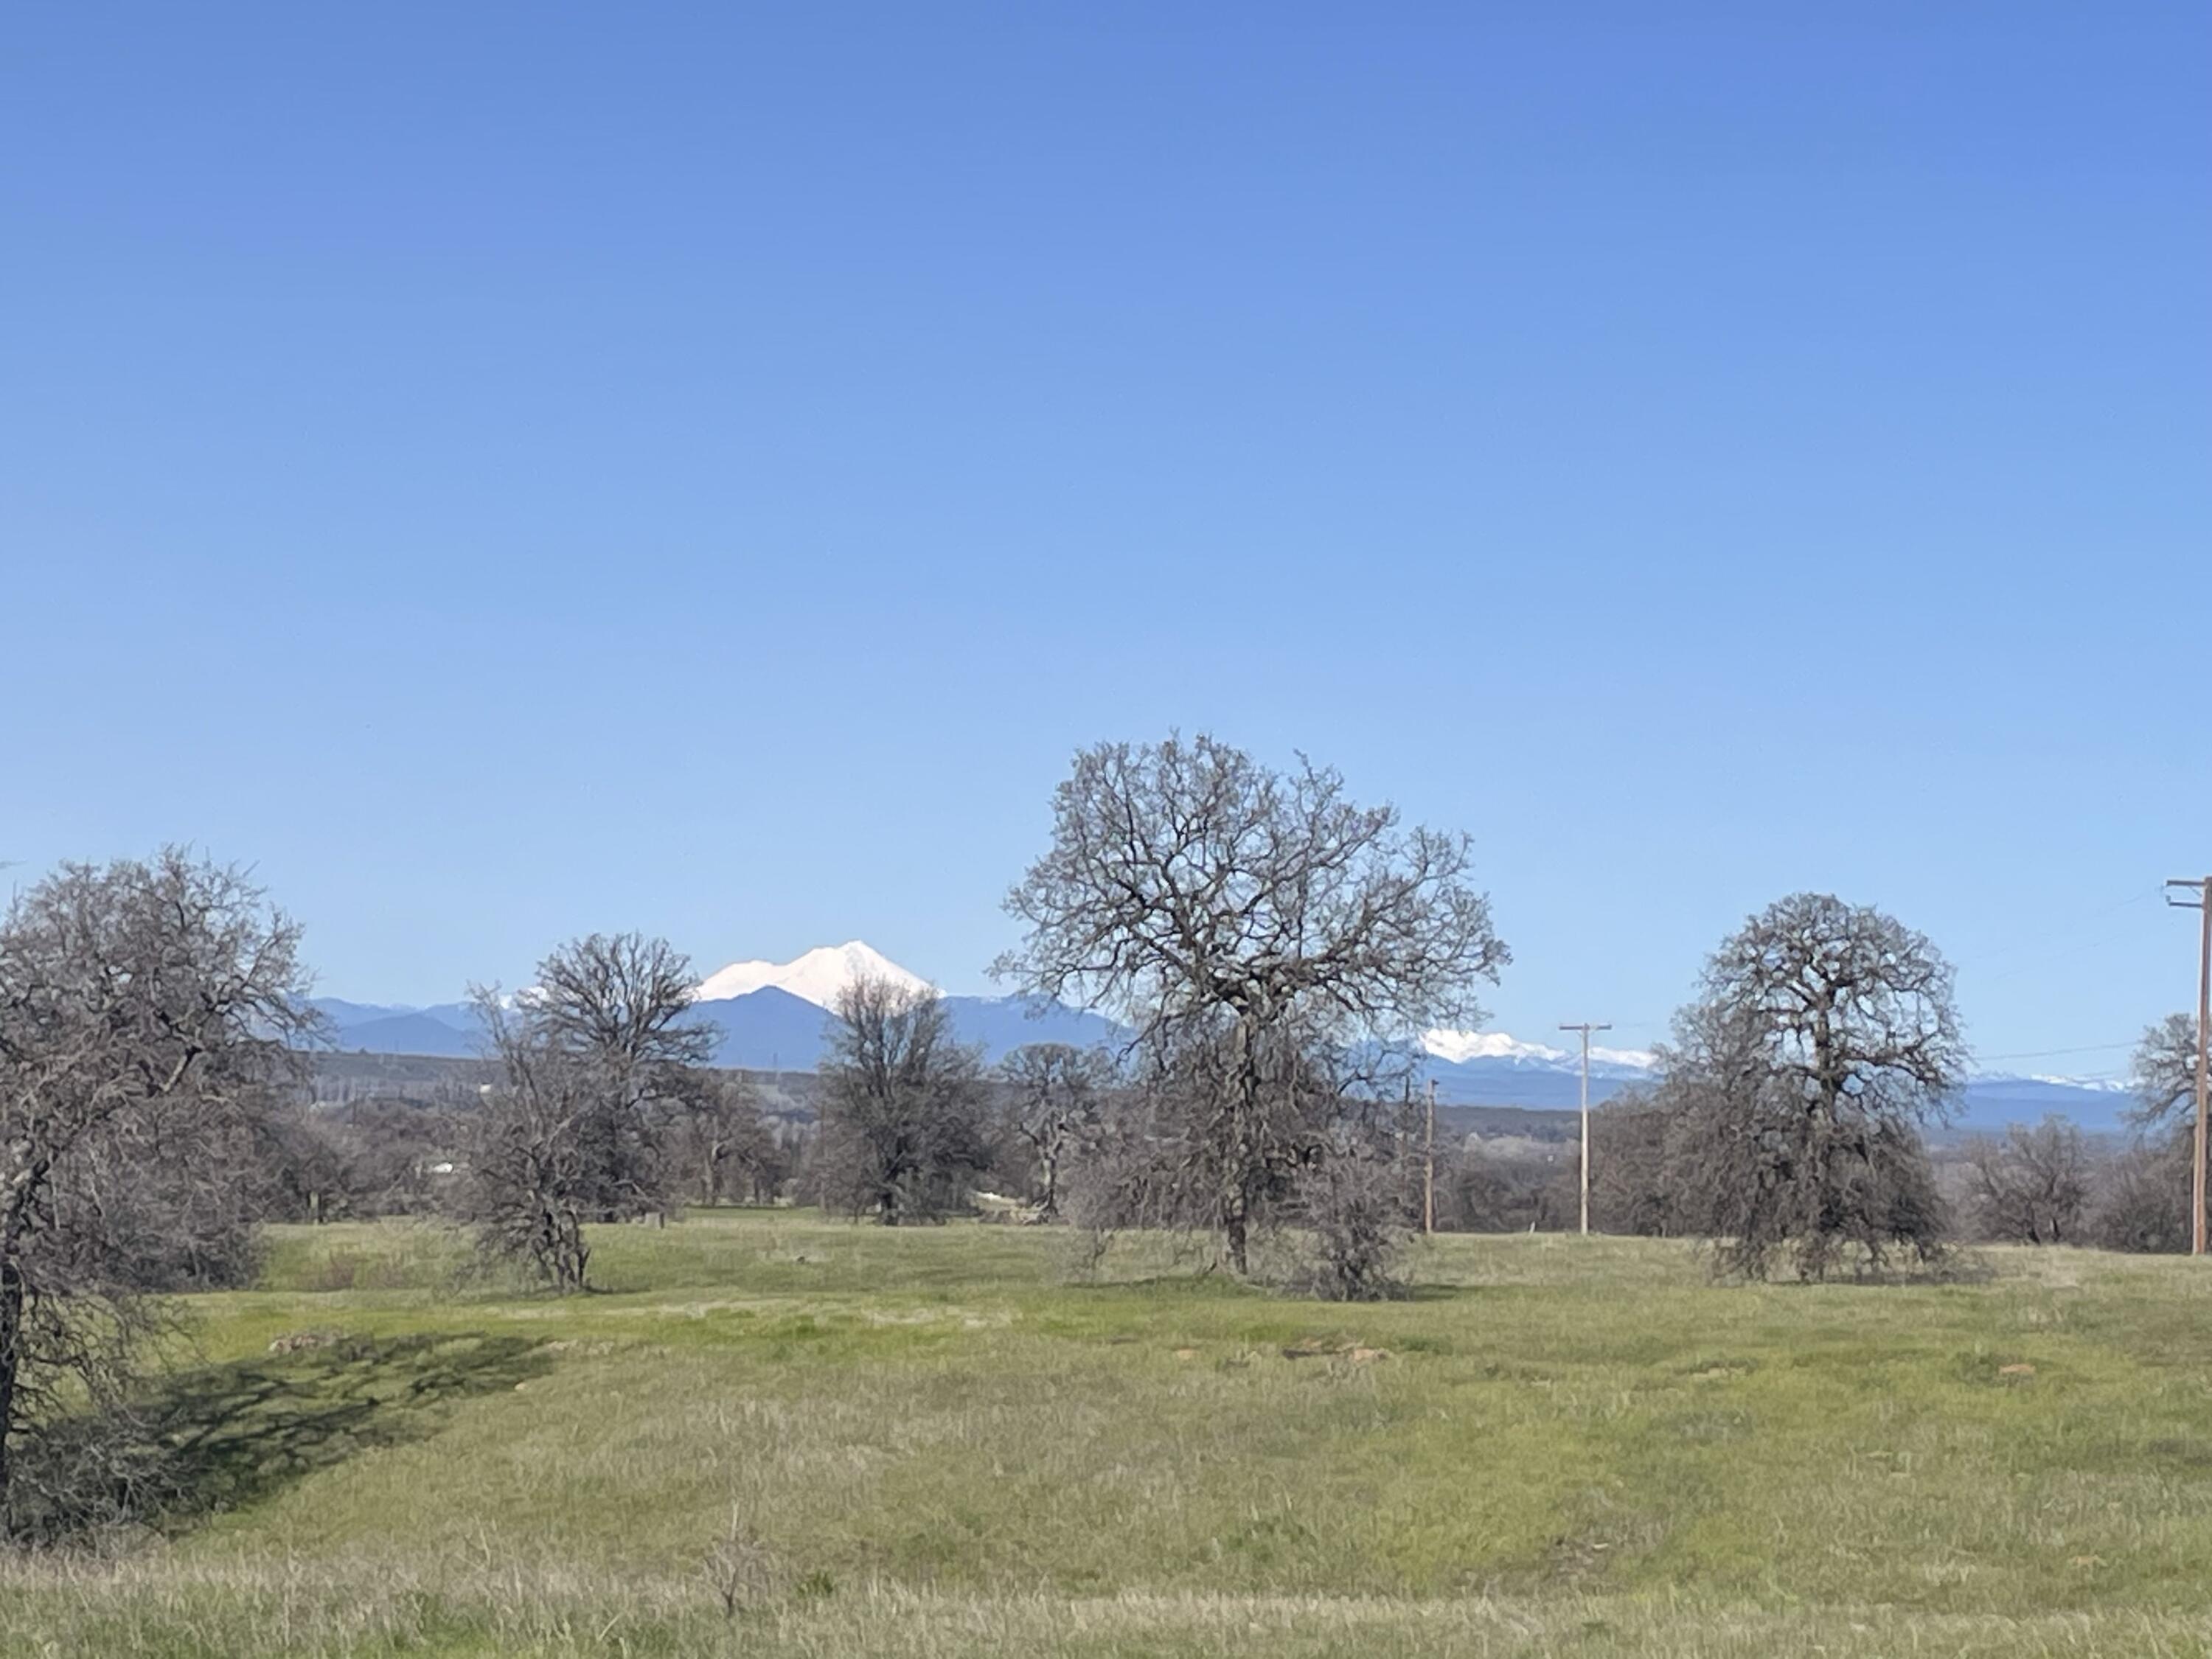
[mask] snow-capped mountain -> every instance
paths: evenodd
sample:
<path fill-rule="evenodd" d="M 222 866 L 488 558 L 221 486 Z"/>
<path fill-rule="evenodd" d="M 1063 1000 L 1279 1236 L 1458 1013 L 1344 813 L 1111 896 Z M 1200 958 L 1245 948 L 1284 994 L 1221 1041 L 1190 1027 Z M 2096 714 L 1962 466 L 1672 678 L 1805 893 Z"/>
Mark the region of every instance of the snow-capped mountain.
<path fill-rule="evenodd" d="M 1424 1070 L 1436 1085 L 1440 1103 L 1554 1109 L 1574 1107 L 1581 1098 L 1581 1049 L 1520 1040 L 1505 1032 L 1434 1030 L 1423 1034 L 1420 1045 L 1429 1058 Z M 1600 1103 L 1623 1089 L 1654 1080 L 1656 1057 L 1645 1051 L 1594 1046 L 1590 1048 L 1589 1099 Z"/>
<path fill-rule="evenodd" d="M 894 963 L 862 941 L 854 939 L 836 947 L 817 947 L 785 963 L 753 960 L 732 963 L 704 979 L 693 993 L 696 1003 L 727 1000 L 772 987 L 824 1009 L 834 1008 L 838 996 L 848 985 L 864 976 L 886 981 L 899 988 L 921 991 L 932 988 L 929 981 Z"/>
<path fill-rule="evenodd" d="M 1580 1051 L 1518 1040 L 1504 1033 L 1433 1030 L 1423 1034 L 1422 1047 L 1431 1056 L 1455 1065 L 1479 1059 L 1517 1062 L 1548 1069 L 1565 1066 L 1579 1069 Z M 1650 1051 L 1616 1048 L 1593 1044 L 1590 1052 L 1592 1076 L 1641 1076 L 1655 1068 L 1656 1058 Z"/>
<path fill-rule="evenodd" d="M 718 1032 L 714 1058 L 718 1064 L 764 1069 L 811 1071 L 822 1058 L 838 995 L 846 986 L 865 975 L 908 990 L 930 991 L 930 981 L 887 958 L 861 940 L 834 947 L 818 947 L 786 963 L 750 961 L 732 963 L 703 980 L 693 995 L 696 1017 Z M 990 1061 L 1025 1043 L 1051 1040 L 1083 1046 L 1111 1042 L 1118 1035 L 1110 1023 L 1097 1015 L 1051 1005 L 1035 1006 L 1016 998 L 946 997 L 952 1028 L 962 1042 L 979 1044 Z"/>
<path fill-rule="evenodd" d="M 1983 1074 L 1978 1080 L 1986 1083 L 2024 1083 L 2133 1096 L 2133 1085 L 2124 1078 L 2079 1078 L 2039 1073 L 2021 1075 L 2007 1073 Z"/>
<path fill-rule="evenodd" d="M 1435 1030 L 1425 1034 L 1422 1042 L 1441 1103 L 1554 1109 L 1574 1107 L 1580 1098 L 1580 1049 L 1522 1041 L 1506 1033 Z M 2035 1121 L 2048 1113 L 2062 1114 L 2089 1131 L 2109 1133 L 2124 1128 L 2133 1101 L 2127 1084 L 2112 1079 L 1986 1074 L 1971 1078 L 1955 1104 L 1954 1133 L 1981 1131 Z M 1600 1104 L 1628 1088 L 1657 1080 L 1656 1057 L 1648 1051 L 1592 1046 L 1589 1097 Z"/>
<path fill-rule="evenodd" d="M 697 1018 L 714 1030 L 714 1063 L 757 1069 L 811 1071 L 821 1062 L 838 991 L 864 973 L 915 990 L 929 982 L 856 940 L 810 951 L 787 963 L 747 961 L 732 963 L 702 981 L 694 994 Z M 1440 1103 L 1554 1110 L 1573 1108 L 1581 1096 L 1580 1050 L 1493 1032 L 1431 1030 L 1421 1039 Z M 2130 1102 L 2125 1085 L 2107 1080 L 1992 1075 L 1974 1078 L 1962 1093 L 1956 1123 L 1960 1130 L 1993 1128 L 2062 1112 L 2088 1130 L 2110 1131 L 2124 1127 Z M 456 1003 L 422 1008 L 319 999 L 337 1048 L 375 1053 L 462 1056 L 481 1054 L 483 1035 L 471 1007 Z M 994 1061 L 1012 1048 L 1042 1040 L 1115 1047 L 1127 1035 L 1099 1014 L 1048 1005 L 1039 1008 L 1012 998 L 950 997 L 945 1003 L 956 1033 Z M 1644 1050 L 1592 1046 L 1589 1097 L 1594 1104 L 1656 1077 L 1655 1056 Z"/>

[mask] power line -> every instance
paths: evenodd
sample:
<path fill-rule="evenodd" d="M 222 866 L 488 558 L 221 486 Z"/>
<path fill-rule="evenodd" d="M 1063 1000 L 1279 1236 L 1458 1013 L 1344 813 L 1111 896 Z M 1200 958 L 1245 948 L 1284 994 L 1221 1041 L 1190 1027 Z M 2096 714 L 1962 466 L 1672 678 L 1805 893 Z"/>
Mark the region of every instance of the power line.
<path fill-rule="evenodd" d="M 1975 1055 L 1976 1060 L 1984 1061 L 2056 1057 L 2132 1048 L 2136 1044 L 2135 1040 L 2032 1051 L 2020 1051 Z"/>
<path fill-rule="evenodd" d="M 2043 929 L 2037 934 L 1966 956 L 1954 964 L 1961 968 L 1976 968 L 2033 951 L 2029 964 L 2048 958 L 2071 954 L 2078 946 L 2072 941 L 2081 928 L 2159 896 L 2162 890 L 2156 884 L 2135 890 L 2126 897 L 2099 908 L 2077 914 L 2058 926 Z M 2111 943 L 2121 935 L 2096 943 Z"/>

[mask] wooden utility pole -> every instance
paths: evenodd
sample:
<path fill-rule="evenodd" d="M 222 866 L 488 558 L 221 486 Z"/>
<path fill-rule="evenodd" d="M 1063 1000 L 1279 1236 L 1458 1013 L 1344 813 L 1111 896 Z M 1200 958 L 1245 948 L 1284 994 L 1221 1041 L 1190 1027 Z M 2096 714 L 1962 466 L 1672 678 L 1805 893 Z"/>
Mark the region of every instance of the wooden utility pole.
<path fill-rule="evenodd" d="M 1435 1229 L 1435 1207 L 1434 1198 L 1436 1106 L 1437 1084 L 1433 1077 L 1427 1081 L 1426 1124 L 1425 1144 L 1423 1233 L 1432 1236 Z"/>
<path fill-rule="evenodd" d="M 2212 1115 L 2212 877 L 2170 880 L 2166 887 L 2195 889 L 2197 897 L 2185 900 L 2168 893 L 2167 902 L 2176 908 L 2197 908 L 2201 913 L 2200 975 L 2195 1085 L 2195 1125 L 2192 1164 L 2191 1223 L 2192 1255 L 2203 1256 L 2207 1251 L 2208 1115 Z"/>
<path fill-rule="evenodd" d="M 1591 1033 L 1611 1030 L 1610 1023 L 1561 1024 L 1559 1030 L 1579 1032 L 1581 1040 L 1581 1072 L 1580 1232 L 1585 1236 L 1589 1233 L 1590 1156 L 1590 1127 L 1589 1093 Z"/>

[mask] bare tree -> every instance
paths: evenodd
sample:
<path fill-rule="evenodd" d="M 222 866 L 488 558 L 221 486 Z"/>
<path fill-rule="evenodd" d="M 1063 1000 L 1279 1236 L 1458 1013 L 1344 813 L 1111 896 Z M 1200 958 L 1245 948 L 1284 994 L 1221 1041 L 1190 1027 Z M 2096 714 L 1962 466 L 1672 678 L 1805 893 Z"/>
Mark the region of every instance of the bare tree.
<path fill-rule="evenodd" d="M 1211 1228 L 1212 1211 L 1205 1201 L 1194 1201 L 1183 1149 L 1187 1115 L 1156 1086 L 1122 1087 L 1113 1091 L 1060 1176 L 1059 1206 L 1069 1222 L 1086 1233 L 1094 1264 L 1121 1231 Z"/>
<path fill-rule="evenodd" d="M 490 989 L 478 989 L 475 1001 L 501 1076 L 487 1091 L 476 1122 L 462 1206 L 489 1253 L 524 1261 L 558 1290 L 583 1289 L 589 1252 L 581 1229 L 586 1224 L 665 1213 L 673 1201 L 670 1132 L 699 1093 L 693 1072 L 712 1048 L 712 1032 L 684 1022 L 693 982 L 689 960 L 664 941 L 623 934 L 591 936 L 560 947 L 539 963 L 536 985 L 507 1003 Z"/>
<path fill-rule="evenodd" d="M 1572 1140 L 1550 1141 L 1522 1135 L 1470 1133 L 1451 1146 L 1439 1146 L 1437 1172 L 1437 1218 L 1438 1229 L 1448 1231 L 1510 1232 L 1551 1231 L 1573 1224 L 1578 1205 L 1576 1149 Z"/>
<path fill-rule="evenodd" d="M 789 1156 L 760 1109 L 757 1093 L 750 1082 L 741 1077 L 702 1075 L 678 1127 L 676 1161 L 695 1178 L 701 1203 L 714 1205 L 733 1194 L 757 1203 L 769 1197 L 789 1171 Z"/>
<path fill-rule="evenodd" d="M 0 1516 L 11 1532 L 29 1525 L 18 1447 L 37 1443 L 70 1409 L 119 1407 L 144 1342 L 160 1327 L 158 1291 L 236 1273 L 254 1218 L 232 1191 L 241 1177 L 228 1158 L 252 1139 L 295 1062 L 288 1043 L 312 1031 L 295 927 L 237 872 L 169 849 L 151 861 L 69 866 L 17 898 L 0 924 Z"/>
<path fill-rule="evenodd" d="M 2130 1084 L 2136 1103 L 2131 1114 L 2136 1142 L 2109 1159 L 2100 1171 L 2083 1224 L 2087 1240 L 2104 1249 L 2143 1252 L 2182 1252 L 2191 1248 L 2197 1030 L 2193 1016 L 2177 1012 L 2146 1028 L 2131 1057 Z"/>
<path fill-rule="evenodd" d="M 529 1022 L 512 1018 L 495 995 L 479 994 L 477 1007 L 502 1075 L 498 1084 L 486 1085 L 479 1107 L 470 1121 L 465 1180 L 457 1194 L 463 1218 L 477 1226 L 478 1243 L 488 1256 L 522 1264 L 562 1294 L 586 1289 L 590 1249 L 584 1228 L 605 1188 L 592 1160 L 601 1139 L 587 1126 L 605 1103 L 583 1064 Z"/>
<path fill-rule="evenodd" d="M 1322 1153 L 1301 1169 L 1288 1199 L 1289 1213 L 1297 1226 L 1307 1259 L 1301 1287 L 1326 1300 L 1373 1301 L 1403 1296 L 1407 1290 L 1395 1267 L 1411 1232 L 1418 1203 L 1415 1165 L 1403 1154 L 1404 1139 L 1393 1123 L 1351 1118 L 1334 1125 Z"/>
<path fill-rule="evenodd" d="M 2130 1083 L 2137 1104 L 2132 1115 L 2138 1127 L 2147 1131 L 2160 1129 L 2194 1108 L 2197 1035 L 2194 1016 L 2177 1012 L 2145 1029 L 2131 1059 Z"/>
<path fill-rule="evenodd" d="M 568 1056 L 584 1074 L 584 1087 L 595 1103 L 582 1122 L 592 1217 L 603 1222 L 665 1212 L 674 1201 L 668 1141 L 672 1129 L 698 1103 L 702 1094 L 693 1073 L 712 1053 L 714 1033 L 702 1025 L 686 1024 L 695 977 L 689 958 L 664 940 L 624 933 L 590 936 L 557 949 L 538 965 L 536 984 L 520 1006 L 534 1036 Z"/>
<path fill-rule="evenodd" d="M 1060 1173 L 1070 1151 L 1095 1136 L 1108 1093 L 1116 1083 L 1116 1066 L 1109 1053 L 1054 1042 L 1026 1044 L 1010 1052 L 1000 1062 L 1000 1073 L 1010 1093 L 1009 1121 L 1014 1134 L 1026 1146 L 1038 1174 L 1040 1213 L 1048 1219 L 1058 1217 Z"/>
<path fill-rule="evenodd" d="M 1954 1007 L 1952 970 L 1929 940 L 1877 910 L 1802 893 L 1778 901 L 1724 942 L 1705 967 L 1699 1000 L 1678 1015 L 1658 1100 L 1675 1115 L 1674 1168 L 1703 1228 L 1723 1240 L 1720 1260 L 1727 1268 L 1761 1276 L 1785 1249 L 1802 1275 L 1820 1278 L 1854 1248 L 1871 1269 L 1893 1244 L 1932 1255 L 1943 1238 L 1944 1217 L 1919 1131 L 1924 1123 L 1942 1121 L 1964 1079 L 1966 1056 Z"/>
<path fill-rule="evenodd" d="M 441 1167 L 450 1169 L 464 1136 L 453 1111 L 402 1099 L 370 1098 L 304 1112 L 295 1137 L 294 1164 L 285 1176 L 296 1197 L 289 1213 L 301 1219 L 429 1213 L 440 1206 Z"/>
<path fill-rule="evenodd" d="M 939 1218 L 961 1203 L 967 1183 L 992 1161 L 983 1125 L 984 1089 L 980 1049 L 957 1042 L 942 999 L 933 991 L 907 990 L 881 979 L 864 976 L 848 984 L 838 997 L 830 1047 L 819 1072 L 821 1128 L 815 1155 L 828 1199 L 887 1225 Z"/>
<path fill-rule="evenodd" d="M 1509 954 L 1492 930 L 1487 901 L 1472 884 L 1467 838 L 1401 826 L 1395 807 L 1361 807 L 1346 799 L 1340 775 L 1307 763 L 1280 775 L 1210 737 L 1148 744 L 1105 744 L 1081 751 L 1054 796 L 1052 845 L 1009 895 L 1006 906 L 1028 932 L 994 970 L 1024 994 L 1109 1010 L 1134 1029 L 1141 1081 L 1176 1125 L 1183 1170 L 1237 1273 L 1249 1271 L 1249 1233 L 1304 1166 L 1326 1153 L 1337 1091 L 1349 1079 L 1391 1090 L 1379 1056 L 1406 1054 L 1423 1028 L 1479 1022 L 1474 984 L 1495 976 Z"/>
<path fill-rule="evenodd" d="M 2084 1239 L 2098 1248 L 2130 1252 L 2186 1253 L 2192 1241 L 2190 1207 L 2194 1126 L 2185 1124 L 2160 1134 L 2144 1136 L 2109 1161 L 2101 1170 L 2084 1224 Z"/>
<path fill-rule="evenodd" d="M 1592 1226 L 1603 1232 L 1656 1237 L 1675 1236 L 1685 1231 L 1686 1219 L 1668 1157 L 1672 1117 L 1666 1109 L 1639 1091 L 1629 1091 L 1599 1107 L 1592 1113 Z"/>
<path fill-rule="evenodd" d="M 1987 1239 L 2030 1244 L 2063 1243 L 2080 1238 L 2083 1215 L 2091 1198 L 2095 1164 L 2081 1130 L 2063 1117 L 2051 1115 L 2035 1127 L 2011 1125 L 2000 1139 L 1980 1135 L 1967 1142 L 1964 1153 L 1968 1186 L 1967 1199 L 1978 1232 Z"/>

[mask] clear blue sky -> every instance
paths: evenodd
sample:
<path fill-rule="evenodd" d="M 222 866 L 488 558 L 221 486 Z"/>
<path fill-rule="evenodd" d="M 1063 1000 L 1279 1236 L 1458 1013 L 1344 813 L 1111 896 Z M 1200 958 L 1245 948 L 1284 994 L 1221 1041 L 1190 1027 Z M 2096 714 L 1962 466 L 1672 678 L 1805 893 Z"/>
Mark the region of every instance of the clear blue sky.
<path fill-rule="evenodd" d="M 368 1000 L 441 1000 L 594 927 L 664 932 L 707 964 L 857 937 L 962 990 L 1009 937 L 997 900 L 1045 836 L 1048 793 L 1079 743 L 1206 728 L 1277 760 L 1302 747 L 1418 818 L 1472 830 L 1515 963 L 1492 1006 L 1517 1036 L 1589 1017 L 1652 1037 L 1717 938 L 1755 906 L 1807 886 L 1892 908 L 1956 959 L 1972 1036 L 1994 1069 L 2112 1070 L 2120 1042 L 2193 991 L 2194 933 L 2151 889 L 2211 866 L 2212 9 L 2183 5 L 612 7 L 17 6 L 0 52 L 0 692 L 8 711 L 0 858 L 106 857 L 180 838 L 250 863 L 305 923 L 325 990 Z"/>

